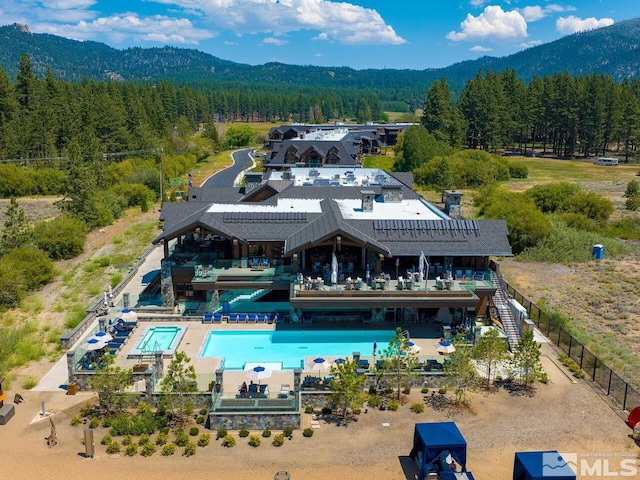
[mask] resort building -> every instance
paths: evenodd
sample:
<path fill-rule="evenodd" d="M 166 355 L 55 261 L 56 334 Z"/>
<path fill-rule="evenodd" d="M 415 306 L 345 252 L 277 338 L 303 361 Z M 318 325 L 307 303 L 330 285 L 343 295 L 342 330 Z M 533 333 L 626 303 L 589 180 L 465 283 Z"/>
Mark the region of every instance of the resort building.
<path fill-rule="evenodd" d="M 464 220 L 459 218 L 460 192 L 446 191 L 445 212 L 426 201 L 412 188 L 412 173 L 388 173 L 378 169 L 314 168 L 293 167 L 283 171 L 271 171 L 247 188 L 191 188 L 186 202 L 165 203 L 160 216 L 164 229 L 153 242 L 164 246 L 160 283 L 164 306 L 179 305 L 193 315 L 221 314 L 226 322 L 237 314 L 256 313 L 278 315 L 280 320 L 305 323 L 333 321 L 362 322 L 392 321 L 424 323 L 436 321 L 456 326 L 463 325 L 469 316 L 483 315 L 496 290 L 489 267 L 489 256 L 511 256 L 505 221 L 498 220 Z"/>

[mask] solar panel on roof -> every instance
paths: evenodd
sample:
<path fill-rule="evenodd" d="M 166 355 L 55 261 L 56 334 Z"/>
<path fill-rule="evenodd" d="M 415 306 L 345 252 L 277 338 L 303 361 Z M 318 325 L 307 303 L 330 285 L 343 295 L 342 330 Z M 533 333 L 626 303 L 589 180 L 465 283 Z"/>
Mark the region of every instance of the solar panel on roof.
<path fill-rule="evenodd" d="M 374 233 L 379 237 L 397 237 L 406 235 L 410 235 L 418 237 L 427 235 L 433 238 L 435 234 L 443 235 L 448 234 L 452 236 L 461 235 L 466 236 L 472 234 L 479 235 L 478 223 L 474 220 L 408 220 L 380 219 L 374 221 Z"/>

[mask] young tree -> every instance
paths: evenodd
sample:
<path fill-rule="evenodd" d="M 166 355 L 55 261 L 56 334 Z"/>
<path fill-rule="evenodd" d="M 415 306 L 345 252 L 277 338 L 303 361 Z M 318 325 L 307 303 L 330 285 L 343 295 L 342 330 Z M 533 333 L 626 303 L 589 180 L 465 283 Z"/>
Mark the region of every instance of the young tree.
<path fill-rule="evenodd" d="M 190 364 L 190 359 L 185 352 L 176 352 L 174 358 L 168 366 L 167 371 L 160 384 L 162 393 L 165 394 L 168 403 L 174 420 L 178 423 L 182 423 L 193 410 L 193 404 L 190 394 L 198 391 L 194 366 Z"/>
<path fill-rule="evenodd" d="M 390 378 L 392 383 L 397 389 L 397 399 L 400 400 L 401 388 L 417 374 L 413 373 L 414 369 L 419 363 L 417 355 L 412 348 L 408 344 L 409 338 L 403 334 L 403 329 L 397 326 L 395 335 L 391 338 L 387 347 L 381 353 L 382 367 L 380 371 L 381 376 Z"/>
<path fill-rule="evenodd" d="M 4 223 L 4 228 L 0 240 L 0 252 L 4 254 L 21 246 L 31 244 L 33 238 L 24 211 L 19 205 L 15 197 L 11 197 L 10 202 L 5 212 L 6 220 Z"/>
<path fill-rule="evenodd" d="M 518 377 L 525 388 L 530 384 L 537 380 L 544 372 L 540 359 L 540 344 L 535 341 L 533 331 L 528 330 L 524 331 L 514 350 L 514 353 L 511 364 L 511 368 L 514 375 Z"/>
<path fill-rule="evenodd" d="M 472 357 L 471 355 L 472 349 L 468 347 L 462 338 L 456 337 L 452 343 L 455 348 L 454 352 L 450 354 L 444 364 L 445 384 L 453 388 L 456 396 L 455 405 L 468 405 L 471 400 L 471 393 L 477 389 L 478 384 L 477 377 L 477 373 L 471 361 Z"/>
<path fill-rule="evenodd" d="M 366 400 L 366 394 L 363 390 L 365 376 L 356 374 L 358 365 L 355 361 L 347 359 L 344 363 L 337 363 L 331 367 L 330 371 L 333 378 L 330 384 L 332 390 L 331 397 L 332 402 L 343 411 L 343 418 L 346 419 L 349 408 L 354 409 L 359 407 Z"/>
<path fill-rule="evenodd" d="M 506 360 L 507 356 L 508 344 L 500 338 L 497 328 L 492 328 L 481 336 L 473 348 L 471 353 L 472 357 L 486 372 L 486 388 L 489 389 L 492 381 L 492 375 L 495 376 L 495 368 L 501 363 Z"/>
<path fill-rule="evenodd" d="M 113 363 L 115 359 L 113 355 L 107 354 L 102 356 L 101 362 L 106 363 L 106 368 L 96 370 L 89 380 L 89 385 L 91 389 L 98 392 L 100 405 L 103 406 L 108 414 L 117 413 L 132 405 L 133 400 L 133 396 L 125 393 L 126 389 L 133 385 L 132 369 L 123 369 L 119 366 L 115 366 Z"/>

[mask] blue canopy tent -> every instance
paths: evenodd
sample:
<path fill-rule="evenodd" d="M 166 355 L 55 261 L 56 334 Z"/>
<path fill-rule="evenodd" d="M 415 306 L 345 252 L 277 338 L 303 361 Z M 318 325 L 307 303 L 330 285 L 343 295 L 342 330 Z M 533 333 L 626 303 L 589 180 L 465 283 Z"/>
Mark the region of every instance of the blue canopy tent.
<path fill-rule="evenodd" d="M 445 459 L 448 452 L 458 465 L 460 465 L 462 471 L 465 471 L 466 459 L 466 441 L 454 422 L 434 422 L 432 423 L 420 423 L 415 425 L 413 446 L 410 457 L 417 460 L 420 470 L 419 480 L 424 480 L 430 472 L 446 472 Z"/>
<path fill-rule="evenodd" d="M 534 452 L 516 452 L 514 464 L 513 480 L 539 480 L 551 477 L 555 480 L 576 480 L 576 475 L 560 454 L 556 451 L 536 451 Z"/>

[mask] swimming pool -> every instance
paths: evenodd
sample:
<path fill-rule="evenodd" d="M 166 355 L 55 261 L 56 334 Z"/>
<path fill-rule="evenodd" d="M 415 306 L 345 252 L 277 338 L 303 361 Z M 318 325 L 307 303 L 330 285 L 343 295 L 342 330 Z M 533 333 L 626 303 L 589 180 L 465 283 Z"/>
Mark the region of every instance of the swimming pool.
<path fill-rule="evenodd" d="M 154 353 L 162 351 L 164 355 L 173 355 L 179 344 L 186 330 L 187 326 L 148 326 L 144 332 L 135 348 L 131 349 L 128 354 L 130 356 L 135 356 Z"/>
<path fill-rule="evenodd" d="M 385 349 L 395 330 L 369 330 L 365 331 L 347 330 L 335 330 L 313 331 L 306 330 L 302 331 L 211 331 L 204 345 L 201 357 L 224 357 L 224 369 L 242 369 L 246 363 L 281 363 L 283 369 L 302 368 L 305 356 L 351 356 L 355 351 L 366 357 L 373 353 L 373 342 L 377 343 L 378 351 Z"/>

